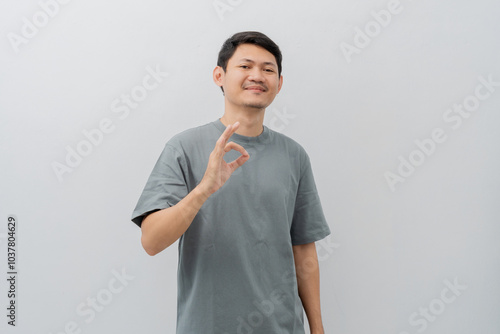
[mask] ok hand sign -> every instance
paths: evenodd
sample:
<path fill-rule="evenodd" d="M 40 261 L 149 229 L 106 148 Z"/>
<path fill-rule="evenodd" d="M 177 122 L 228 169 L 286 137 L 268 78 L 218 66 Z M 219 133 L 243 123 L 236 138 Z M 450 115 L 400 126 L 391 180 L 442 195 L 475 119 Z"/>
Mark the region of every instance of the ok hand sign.
<path fill-rule="evenodd" d="M 240 145 L 233 142 L 228 142 L 229 139 L 238 128 L 241 123 L 237 122 L 232 125 L 228 125 L 223 133 L 217 141 L 214 149 L 210 155 L 206 171 L 203 178 L 199 184 L 208 196 L 216 192 L 229 178 L 234 171 L 245 163 L 249 158 L 248 152 Z M 240 157 L 227 164 L 223 158 L 224 154 L 233 149 L 243 154 Z"/>

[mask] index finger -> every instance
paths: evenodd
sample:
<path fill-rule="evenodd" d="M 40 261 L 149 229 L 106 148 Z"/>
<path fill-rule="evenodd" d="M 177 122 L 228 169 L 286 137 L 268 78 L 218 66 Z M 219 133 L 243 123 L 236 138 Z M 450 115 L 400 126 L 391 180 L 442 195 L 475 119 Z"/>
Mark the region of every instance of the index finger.
<path fill-rule="evenodd" d="M 238 121 L 233 124 L 234 125 L 229 124 L 226 128 L 225 130 L 220 137 L 218 141 L 218 146 L 223 149 L 224 149 L 225 146 L 227 142 L 232 135 L 237 129 L 239 127 L 240 123 Z"/>

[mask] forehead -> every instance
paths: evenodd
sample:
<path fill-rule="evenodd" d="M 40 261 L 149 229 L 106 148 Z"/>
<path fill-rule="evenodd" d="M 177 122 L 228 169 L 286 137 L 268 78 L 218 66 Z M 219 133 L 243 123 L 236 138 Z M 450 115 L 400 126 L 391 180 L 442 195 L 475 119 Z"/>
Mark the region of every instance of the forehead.
<path fill-rule="evenodd" d="M 229 62 L 236 62 L 245 60 L 249 60 L 253 61 L 257 63 L 271 63 L 277 65 L 274 55 L 262 47 L 252 44 L 240 44 L 237 48 L 234 54 L 229 60 Z"/>

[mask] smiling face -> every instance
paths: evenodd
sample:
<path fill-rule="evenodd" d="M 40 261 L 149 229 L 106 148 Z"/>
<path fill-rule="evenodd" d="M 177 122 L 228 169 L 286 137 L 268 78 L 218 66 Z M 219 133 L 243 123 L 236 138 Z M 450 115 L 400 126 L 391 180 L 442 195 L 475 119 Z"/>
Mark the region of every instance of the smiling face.
<path fill-rule="evenodd" d="M 223 87 L 225 95 L 226 107 L 235 108 L 256 109 L 262 110 L 271 104 L 282 85 L 283 77 L 278 75 L 278 67 L 274 55 L 262 47 L 251 44 L 241 44 L 237 48 L 234 54 L 229 60 L 225 71 L 218 65 L 214 70 L 214 80 L 217 85 Z"/>

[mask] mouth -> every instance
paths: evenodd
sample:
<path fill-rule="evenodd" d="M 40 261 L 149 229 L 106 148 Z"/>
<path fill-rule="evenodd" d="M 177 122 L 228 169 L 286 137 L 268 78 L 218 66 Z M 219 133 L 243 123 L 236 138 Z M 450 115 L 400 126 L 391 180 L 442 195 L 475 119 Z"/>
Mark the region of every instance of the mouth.
<path fill-rule="evenodd" d="M 267 90 L 263 87 L 259 86 L 249 86 L 244 89 L 247 90 L 255 92 L 264 92 Z"/>

